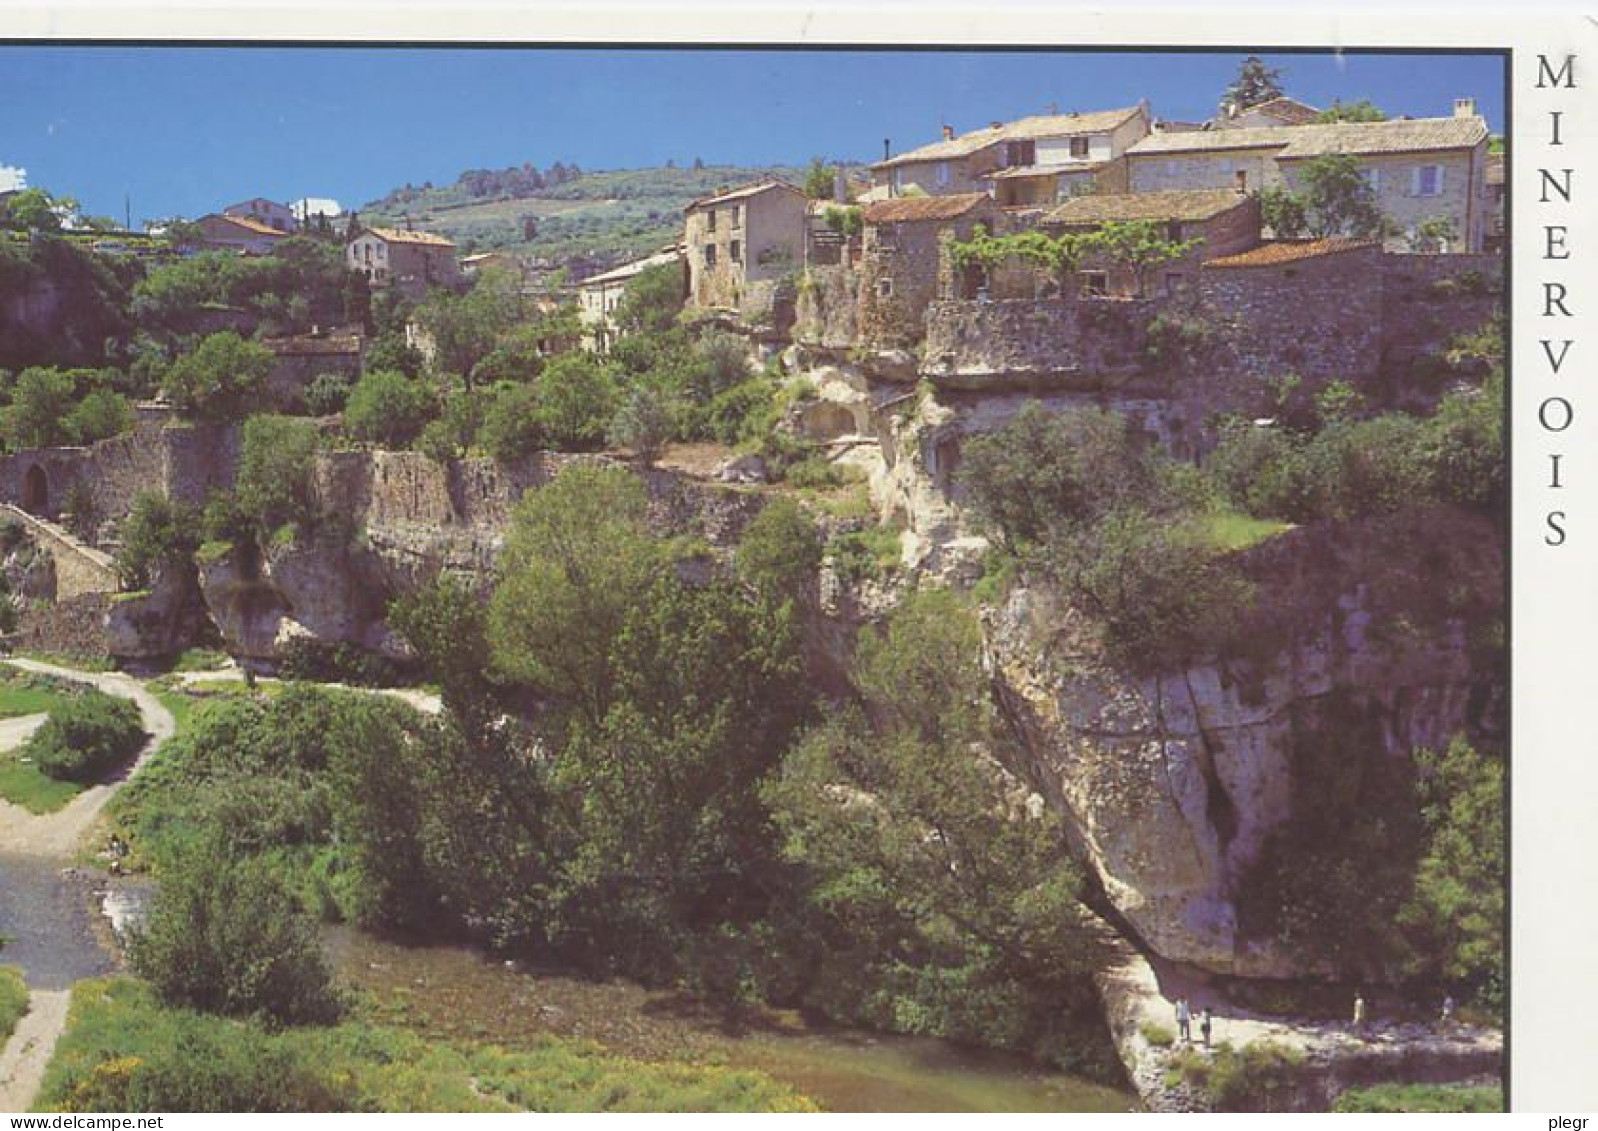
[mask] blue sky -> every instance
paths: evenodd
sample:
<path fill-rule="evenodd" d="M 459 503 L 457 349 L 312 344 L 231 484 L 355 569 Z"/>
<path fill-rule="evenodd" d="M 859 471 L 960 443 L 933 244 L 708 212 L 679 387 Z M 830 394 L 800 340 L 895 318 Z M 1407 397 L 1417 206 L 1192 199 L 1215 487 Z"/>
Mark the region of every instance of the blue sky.
<path fill-rule="evenodd" d="M 874 160 L 889 137 L 896 152 L 936 139 L 945 120 L 962 130 L 1030 113 L 1113 108 L 1147 97 L 1157 117 L 1197 120 L 1210 114 L 1242 56 L 1235 52 L 1201 54 L 620 50 L 56 47 L 0 46 L 0 165 L 26 168 L 29 183 L 78 197 L 91 212 L 122 217 L 124 194 L 131 196 L 133 216 L 198 215 L 243 198 L 321 196 L 356 206 L 404 183 L 450 183 L 462 169 L 574 161 L 585 168 L 625 168 L 702 158 L 708 163 L 802 163 L 814 155 Z M 1283 67 L 1287 92 L 1317 105 L 1368 97 L 1393 115 L 1447 116 L 1456 95 L 1473 95 L 1494 130 L 1504 122 L 1502 60 L 1478 55 L 1263 54 L 1268 64 Z"/>

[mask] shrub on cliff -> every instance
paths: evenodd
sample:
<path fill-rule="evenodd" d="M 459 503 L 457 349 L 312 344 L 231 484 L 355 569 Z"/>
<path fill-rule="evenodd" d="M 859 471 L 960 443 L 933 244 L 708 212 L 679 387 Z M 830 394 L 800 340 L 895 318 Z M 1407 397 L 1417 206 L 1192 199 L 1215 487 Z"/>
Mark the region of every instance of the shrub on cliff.
<path fill-rule="evenodd" d="M 244 425 L 234 494 L 239 508 L 257 524 L 259 531 L 268 535 L 288 523 L 307 523 L 313 516 L 313 479 L 315 455 L 321 445 L 315 422 L 301 418 L 263 414 L 250 417 Z"/>
<path fill-rule="evenodd" d="M 617 379 L 610 367 L 582 354 L 566 354 L 552 360 L 536 379 L 538 424 L 548 442 L 562 450 L 586 450 L 601 446 L 618 403 Z"/>
<path fill-rule="evenodd" d="M 162 390 L 181 410 L 212 419 L 235 419 L 245 414 L 249 406 L 258 400 L 274 365 L 274 356 L 270 350 L 231 331 L 209 335 L 192 351 L 175 360 L 163 378 Z"/>
<path fill-rule="evenodd" d="M 343 410 L 343 427 L 349 436 L 389 448 L 403 447 L 416 438 L 437 408 L 435 390 L 424 381 L 393 370 L 376 370 L 365 373 L 350 391 Z"/>
<path fill-rule="evenodd" d="M 155 491 L 143 491 L 138 494 L 128 515 L 119 527 L 120 544 L 115 555 L 116 568 L 123 587 L 131 590 L 146 589 L 161 570 L 186 563 L 199 545 L 199 518 L 192 508 L 173 501 L 163 494 Z"/>
<path fill-rule="evenodd" d="M 90 783 L 100 779 L 110 770 L 133 756 L 142 745 L 146 737 L 137 708 L 128 700 L 91 690 L 63 700 L 51 710 L 47 720 L 26 744 L 25 753 L 44 774 L 57 780 Z"/>

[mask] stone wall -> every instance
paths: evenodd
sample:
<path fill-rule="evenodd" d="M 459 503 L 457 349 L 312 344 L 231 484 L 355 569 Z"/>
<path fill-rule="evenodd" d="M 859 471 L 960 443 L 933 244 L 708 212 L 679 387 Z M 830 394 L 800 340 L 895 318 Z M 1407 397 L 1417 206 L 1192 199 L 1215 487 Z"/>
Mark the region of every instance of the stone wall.
<path fill-rule="evenodd" d="M 852 269 L 844 265 L 820 266 L 811 265 L 798 283 L 797 314 L 793 334 L 796 341 L 806 346 L 833 351 L 847 351 L 855 345 L 858 331 L 859 275 Z"/>
<path fill-rule="evenodd" d="M 115 592 L 119 587 L 119 580 L 111 556 L 86 545 L 60 526 L 32 515 L 18 507 L 6 506 L 5 510 L 8 518 L 21 522 L 35 543 L 50 556 L 53 562 L 54 585 L 51 600 L 63 601 L 88 593 Z"/>
<path fill-rule="evenodd" d="M 86 593 L 57 603 L 39 605 L 30 603 L 22 607 L 14 645 L 17 650 L 55 653 L 70 656 L 103 656 L 109 654 L 105 624 L 115 595 L 108 593 Z"/>
<path fill-rule="evenodd" d="M 1199 298 L 1225 326 L 1230 349 L 1229 363 L 1238 374 L 1268 379 L 1294 373 L 1310 386 L 1343 379 L 1357 386 L 1370 384 L 1378 371 L 1381 356 L 1382 302 L 1382 257 L 1378 248 L 1370 247 L 1270 266 L 1222 268 L 1207 266 L 1200 272 Z"/>
<path fill-rule="evenodd" d="M 1421 359 L 1440 355 L 1456 335 L 1477 331 L 1503 309 L 1503 257 L 1499 255 L 1438 255 L 1392 254 L 1383 257 L 1383 318 L 1381 344 L 1383 370 L 1397 377 Z"/>
<path fill-rule="evenodd" d="M 977 390 L 991 388 L 1095 386 L 1108 377 L 1136 373 L 1143 363 L 1147 327 L 1161 306 L 1160 300 L 1106 299 L 1014 299 L 990 302 L 942 300 L 929 305 L 922 374 L 942 388 Z"/>

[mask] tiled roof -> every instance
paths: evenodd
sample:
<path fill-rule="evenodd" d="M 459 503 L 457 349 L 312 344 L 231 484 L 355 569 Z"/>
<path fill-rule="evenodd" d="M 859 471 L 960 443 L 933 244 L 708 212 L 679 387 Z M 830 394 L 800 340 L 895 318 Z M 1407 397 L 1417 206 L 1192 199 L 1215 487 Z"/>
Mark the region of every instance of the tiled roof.
<path fill-rule="evenodd" d="M 1348 122 L 1299 126 L 1255 127 L 1176 133 L 1153 133 L 1141 139 L 1127 151 L 1130 157 L 1196 152 L 1262 148 L 1279 149 L 1278 159 L 1306 158 L 1330 154 L 1377 154 L 1472 148 L 1487 136 L 1486 122 L 1478 117 L 1461 118 L 1402 119 L 1379 122 Z"/>
<path fill-rule="evenodd" d="M 377 227 L 371 227 L 361 233 L 374 235 L 390 243 L 412 244 L 454 248 L 454 242 L 441 235 L 423 231 Z"/>
<path fill-rule="evenodd" d="M 805 194 L 797 187 L 779 180 L 767 180 L 724 191 L 692 202 L 685 208 L 685 212 L 705 206 L 751 197 L 775 189 L 781 189 L 801 196 Z"/>
<path fill-rule="evenodd" d="M 1318 109 L 1295 99 L 1284 95 L 1261 103 L 1242 108 L 1238 111 L 1239 115 L 1250 114 L 1262 114 L 1276 119 L 1289 126 L 1309 124 L 1313 123 L 1320 113 Z M 1227 128 L 1224 119 L 1217 119 L 1216 125 L 1220 128 Z"/>
<path fill-rule="evenodd" d="M 1075 197 L 1061 204 L 1045 217 L 1045 222 L 1059 224 L 1094 223 L 1146 220 L 1196 221 L 1210 218 L 1247 203 L 1248 197 L 1232 189 L 1172 190 L 1132 194 L 1088 195 Z"/>
<path fill-rule="evenodd" d="M 946 220 L 955 218 L 965 214 L 990 198 L 985 193 L 967 193 L 939 196 L 910 196 L 875 202 L 865 206 L 862 216 L 863 222 L 872 224 Z"/>
<path fill-rule="evenodd" d="M 1267 267 L 1352 251 L 1379 247 L 1378 241 L 1338 237 L 1329 237 L 1304 241 L 1282 241 L 1267 243 L 1238 254 L 1210 260 L 1204 264 L 1205 268 L 1236 268 Z"/>
<path fill-rule="evenodd" d="M 288 234 L 269 225 L 247 217 L 233 216 L 218 214 L 204 219 L 214 219 L 240 227 L 253 234 L 283 238 L 287 238 Z"/>
<path fill-rule="evenodd" d="M 1013 166 L 988 172 L 980 175 L 977 179 L 990 179 L 997 180 L 1045 176 L 1074 173 L 1092 172 L 1102 168 L 1110 162 L 1104 161 L 1079 161 L 1066 164 L 1060 164 Z"/>
<path fill-rule="evenodd" d="M 884 169 L 909 163 L 964 157 L 998 141 L 1065 137 L 1078 134 L 1102 132 L 1115 129 L 1143 109 L 1137 106 L 1122 109 L 1073 114 L 1034 116 L 976 130 L 915 149 L 872 165 L 872 169 Z"/>
<path fill-rule="evenodd" d="M 662 264 L 678 262 L 683 258 L 683 249 L 678 246 L 658 253 L 623 264 L 611 270 L 583 279 L 579 286 L 587 286 L 591 284 L 603 284 L 623 281 L 633 278 L 647 269 Z"/>

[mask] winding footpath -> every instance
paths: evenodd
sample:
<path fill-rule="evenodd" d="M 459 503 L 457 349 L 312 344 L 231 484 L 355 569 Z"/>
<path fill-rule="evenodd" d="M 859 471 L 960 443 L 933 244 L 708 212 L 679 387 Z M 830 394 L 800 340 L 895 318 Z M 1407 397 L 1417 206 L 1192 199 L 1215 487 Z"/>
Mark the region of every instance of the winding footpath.
<path fill-rule="evenodd" d="M 12 895 L 20 891 L 27 900 L 47 901 L 58 893 L 38 891 L 40 877 L 71 867 L 85 837 L 113 795 L 176 731 L 173 716 L 137 679 L 119 672 L 86 672 L 26 659 L 8 659 L 1 661 L 21 670 L 90 685 L 102 691 L 135 702 L 149 738 L 132 764 L 114 779 L 88 788 L 55 813 L 36 815 L 0 799 L 0 880 L 12 879 L 4 873 L 15 871 L 19 878 Z M 30 971 L 29 1009 L 0 1053 L 0 1112 L 25 1112 L 35 1100 L 47 1062 L 65 1026 L 70 995 L 70 968 L 42 977 Z M 69 953 L 85 945 L 71 917 L 45 913 L 28 921 L 44 934 L 61 934 L 61 938 L 17 938 L 14 945 L 39 953 Z M 42 722 L 42 715 L 0 724 L 0 743 L 17 744 Z"/>

